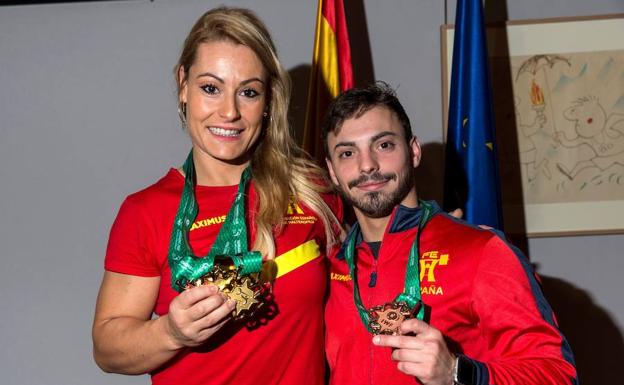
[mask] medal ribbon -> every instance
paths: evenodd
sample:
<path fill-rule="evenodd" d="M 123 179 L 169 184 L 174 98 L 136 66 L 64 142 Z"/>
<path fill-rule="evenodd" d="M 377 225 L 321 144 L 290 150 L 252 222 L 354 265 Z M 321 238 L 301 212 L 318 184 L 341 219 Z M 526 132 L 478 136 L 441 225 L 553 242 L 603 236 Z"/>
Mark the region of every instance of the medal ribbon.
<path fill-rule="evenodd" d="M 171 271 L 171 284 L 173 289 L 179 292 L 183 291 L 189 283 L 202 277 L 211 271 L 217 258 L 229 258 L 239 270 L 239 274 L 243 275 L 260 272 L 262 268 L 262 256 L 259 251 L 248 251 L 247 240 L 247 229 L 245 221 L 245 191 L 248 183 L 251 178 L 251 170 L 249 166 L 243 171 L 236 196 L 223 224 L 207 256 L 203 257 L 198 257 L 193 254 L 188 241 L 188 235 L 198 212 L 198 207 L 194 192 L 195 184 L 195 174 L 192 150 L 186 160 L 183 167 L 185 178 L 183 192 L 173 226 L 168 253 L 168 260 Z"/>
<path fill-rule="evenodd" d="M 419 258 L 419 249 L 420 235 L 423 228 L 433 215 L 433 207 L 428 203 L 421 200 L 420 205 L 422 211 L 421 216 L 415 237 L 411 247 L 406 268 L 405 276 L 404 291 L 395 298 L 394 302 L 405 302 L 411 309 L 420 304 L 418 311 L 415 316 L 419 320 L 424 320 L 424 307 L 421 300 L 420 283 Z M 360 234 L 359 225 L 356 224 L 354 232 L 350 238 L 345 251 L 345 259 L 349 267 L 353 283 L 354 301 L 361 319 L 367 329 L 371 332 L 370 325 L 370 316 L 368 310 L 364 306 L 361 298 L 357 276 L 357 270 L 355 258 L 355 246 Z"/>

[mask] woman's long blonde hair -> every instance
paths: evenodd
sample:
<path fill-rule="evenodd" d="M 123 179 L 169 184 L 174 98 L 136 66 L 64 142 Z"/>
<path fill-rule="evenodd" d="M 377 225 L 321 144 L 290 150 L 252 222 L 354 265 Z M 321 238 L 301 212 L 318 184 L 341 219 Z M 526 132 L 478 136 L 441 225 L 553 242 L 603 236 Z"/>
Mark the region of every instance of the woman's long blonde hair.
<path fill-rule="evenodd" d="M 269 96 L 267 107 L 268 118 L 262 135 L 251 158 L 253 180 L 259 199 L 256 221 L 256 236 L 253 249 L 258 250 L 269 259 L 273 259 L 275 255 L 274 232 L 279 232 L 284 224 L 284 217 L 293 196 L 313 210 L 321 219 L 324 225 L 328 248 L 342 236 L 342 227 L 331 210 L 325 203 L 320 194 L 330 190 L 324 171 L 310 160 L 294 141 L 290 132 L 287 114 L 290 97 L 290 78 L 278 59 L 274 44 L 267 29 L 254 13 L 246 9 L 220 7 L 211 10 L 202 15 L 191 30 L 185 41 L 181 55 L 175 68 L 175 73 L 179 94 L 182 86 L 181 69 L 184 73 L 184 80 L 188 75 L 188 71 L 195 60 L 198 47 L 203 43 L 214 41 L 229 41 L 246 46 L 253 50 L 263 64 L 268 74 Z"/>

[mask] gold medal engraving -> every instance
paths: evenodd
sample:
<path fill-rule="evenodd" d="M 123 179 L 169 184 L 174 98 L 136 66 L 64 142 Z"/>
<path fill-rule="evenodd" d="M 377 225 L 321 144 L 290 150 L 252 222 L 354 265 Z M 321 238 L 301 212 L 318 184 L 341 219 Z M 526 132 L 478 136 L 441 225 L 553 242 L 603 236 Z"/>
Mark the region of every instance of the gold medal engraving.
<path fill-rule="evenodd" d="M 225 265 L 215 264 L 212 270 L 206 275 L 192 283 L 193 286 L 214 285 L 230 299 L 236 300 L 236 307 L 233 313 L 233 317 L 238 320 L 251 317 L 264 303 L 263 298 L 263 286 L 259 283 L 259 273 L 239 276 L 238 271 L 233 265 Z"/>
<path fill-rule="evenodd" d="M 401 334 L 399 332 L 400 324 L 407 319 L 412 318 L 413 314 L 413 310 L 404 302 L 391 302 L 383 305 L 375 306 L 369 310 L 370 321 L 369 324 L 370 328 L 374 334 L 395 335 Z"/>
<path fill-rule="evenodd" d="M 260 301 L 261 291 L 257 283 L 252 281 L 252 279 L 248 276 L 244 276 L 238 281 L 238 285 L 233 288 L 230 293 L 227 294 L 229 298 L 233 299 L 238 303 L 234 312 L 234 318 L 244 318 L 248 315 L 251 315 L 264 303 Z"/>
<path fill-rule="evenodd" d="M 229 266 L 215 265 L 210 273 L 201 278 L 201 282 L 200 285 L 205 285 L 210 284 L 214 285 L 218 287 L 220 291 L 224 292 L 230 290 L 233 283 L 237 278 L 238 274 L 234 266 Z"/>

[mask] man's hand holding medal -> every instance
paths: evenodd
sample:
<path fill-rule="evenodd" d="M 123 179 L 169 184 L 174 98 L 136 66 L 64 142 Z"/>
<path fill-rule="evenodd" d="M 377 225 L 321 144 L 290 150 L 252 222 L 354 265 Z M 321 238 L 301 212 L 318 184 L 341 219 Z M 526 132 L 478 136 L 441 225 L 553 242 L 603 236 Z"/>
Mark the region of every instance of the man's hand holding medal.
<path fill-rule="evenodd" d="M 393 348 L 392 359 L 398 362 L 397 368 L 405 374 L 416 377 L 425 385 L 449 385 L 448 379 L 452 377 L 455 358 L 449 351 L 443 336 L 439 330 L 416 318 L 404 320 L 400 325 L 398 335 L 375 335 L 372 340 L 375 345 Z"/>

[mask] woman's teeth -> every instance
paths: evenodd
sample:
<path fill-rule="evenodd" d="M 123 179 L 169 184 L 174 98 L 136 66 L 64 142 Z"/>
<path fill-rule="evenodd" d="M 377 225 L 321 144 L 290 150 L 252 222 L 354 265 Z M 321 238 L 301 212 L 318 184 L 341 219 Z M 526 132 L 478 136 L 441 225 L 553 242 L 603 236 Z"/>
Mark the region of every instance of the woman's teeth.
<path fill-rule="evenodd" d="M 238 130 L 226 129 L 218 127 L 209 127 L 209 131 L 214 134 L 220 136 L 234 137 L 239 135 L 242 131 L 243 130 Z"/>

